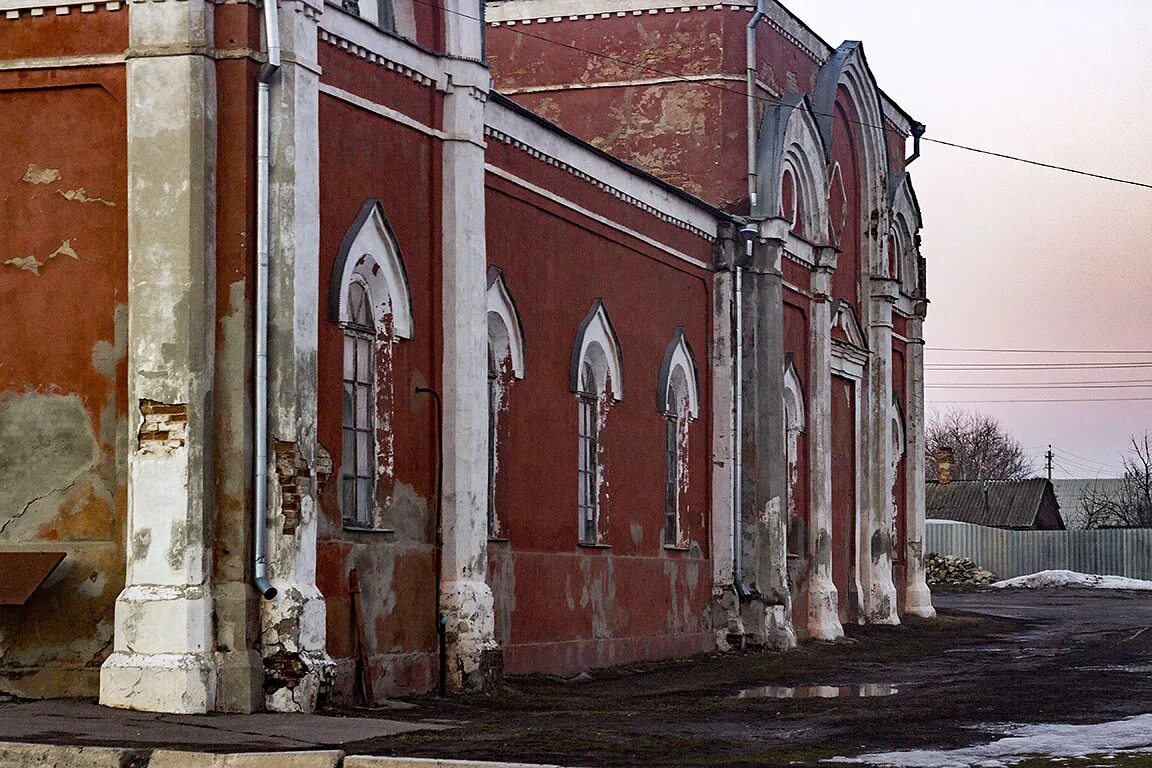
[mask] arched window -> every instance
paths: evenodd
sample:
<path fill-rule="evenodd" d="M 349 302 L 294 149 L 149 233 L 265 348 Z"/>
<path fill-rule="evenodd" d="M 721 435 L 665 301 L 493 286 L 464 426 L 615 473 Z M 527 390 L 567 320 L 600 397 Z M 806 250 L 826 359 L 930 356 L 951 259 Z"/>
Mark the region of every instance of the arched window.
<path fill-rule="evenodd" d="M 349 522 L 360 525 L 371 525 L 373 518 L 374 503 L 375 425 L 375 362 L 374 343 L 376 331 L 370 309 L 371 303 L 366 286 L 359 280 L 354 280 L 348 291 L 348 320 L 344 325 L 343 406 L 343 437 L 344 467 L 342 483 L 344 516 Z"/>
<path fill-rule="evenodd" d="M 329 305 L 330 318 L 344 330 L 341 478 L 341 512 L 345 524 L 354 527 L 380 527 L 381 508 L 387 506 L 389 487 L 382 482 L 392 479 L 394 451 L 393 408 L 392 345 L 398 340 L 412 337 L 412 321 L 409 289 L 400 251 L 378 200 L 368 200 L 345 236 L 332 271 Z"/>
<path fill-rule="evenodd" d="M 788 547 L 789 554 L 798 555 L 803 553 L 805 543 L 802 533 L 803 526 L 796 526 L 802 519 L 800 511 L 796 509 L 796 495 L 795 488 L 799 480 L 799 459 L 800 435 L 805 431 L 806 423 L 805 404 L 803 386 L 790 354 L 784 368 L 784 418 L 787 476 L 785 485 L 786 505 L 789 526 Z"/>
<path fill-rule="evenodd" d="M 488 271 L 487 308 L 488 334 L 488 533 L 490 538 L 500 538 L 504 535 L 499 514 L 498 480 L 501 451 L 501 414 L 507 410 L 509 389 L 514 380 L 525 378 L 524 334 L 517 310 L 500 269 L 493 267 Z"/>
<path fill-rule="evenodd" d="M 696 367 L 693 354 L 685 336 L 683 327 L 678 327 L 673 340 L 666 351 L 658 383 L 657 404 L 665 420 L 664 542 L 666 546 L 681 546 L 685 535 L 682 528 L 682 494 L 688 488 L 689 424 L 699 414 L 699 398 Z"/>
<path fill-rule="evenodd" d="M 598 539 L 599 485 L 599 462 L 598 458 L 599 442 L 599 411 L 600 397 L 591 363 L 586 362 L 582 365 L 580 389 L 578 393 L 579 411 L 579 428 L 578 505 L 580 516 L 580 539 L 586 543 L 596 543 Z"/>
<path fill-rule="evenodd" d="M 578 495 L 577 502 L 580 520 L 580 543 L 593 545 L 599 543 L 600 492 L 603 469 L 601 464 L 600 435 L 610 404 L 623 398 L 623 371 L 618 338 L 601 300 L 597 299 L 579 328 L 573 351 L 570 375 L 570 389 L 577 395 L 578 413 Z"/>

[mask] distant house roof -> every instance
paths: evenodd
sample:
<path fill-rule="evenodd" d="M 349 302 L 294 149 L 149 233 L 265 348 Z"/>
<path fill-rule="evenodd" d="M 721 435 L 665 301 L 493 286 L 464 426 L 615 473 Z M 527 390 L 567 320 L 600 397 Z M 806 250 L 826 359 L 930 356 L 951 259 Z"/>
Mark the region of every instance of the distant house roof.
<path fill-rule="evenodd" d="M 1097 494 L 1117 495 L 1123 491 L 1124 483 L 1123 478 L 1098 478 L 1094 479 L 1074 479 L 1054 480 L 1053 484 L 1056 497 L 1061 511 L 1061 515 L 1068 527 L 1076 529 L 1084 528 L 1084 516 L 1081 506 L 1081 501 L 1087 492 L 1094 490 Z"/>
<path fill-rule="evenodd" d="M 994 527 L 1018 529 L 1063 530 L 1065 526 L 1060 514 L 1060 509 L 1051 483 L 1042 477 L 1017 481 L 954 481 L 946 484 L 928 483 L 926 487 L 926 512 L 929 519 L 951 520 Z"/>

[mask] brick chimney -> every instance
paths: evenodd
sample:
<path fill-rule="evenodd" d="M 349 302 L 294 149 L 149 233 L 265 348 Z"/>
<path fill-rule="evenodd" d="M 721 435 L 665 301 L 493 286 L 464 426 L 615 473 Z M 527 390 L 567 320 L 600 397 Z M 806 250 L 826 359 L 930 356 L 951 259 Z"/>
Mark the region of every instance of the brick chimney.
<path fill-rule="evenodd" d="M 937 479 L 938 485 L 946 485 L 950 483 L 952 479 L 952 469 L 954 456 L 952 448 L 946 447 L 942 447 L 937 451 L 936 458 Z"/>

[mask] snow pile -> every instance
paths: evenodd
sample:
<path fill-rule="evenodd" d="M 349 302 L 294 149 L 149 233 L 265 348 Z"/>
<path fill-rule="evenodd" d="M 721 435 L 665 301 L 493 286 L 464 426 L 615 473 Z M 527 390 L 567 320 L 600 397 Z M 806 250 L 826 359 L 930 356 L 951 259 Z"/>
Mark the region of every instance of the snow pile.
<path fill-rule="evenodd" d="M 1065 570 L 1046 570 L 1037 573 L 995 582 L 991 586 L 995 588 L 1018 588 L 1073 587 L 1099 589 L 1152 591 L 1152 581 L 1141 580 L 1111 575 L 1094 575 Z"/>
<path fill-rule="evenodd" d="M 1030 759 L 1047 757 L 1080 758 L 1097 755 L 1152 753 L 1152 715 L 1144 714 L 1123 720 L 1089 725 L 1048 724 L 1015 727 L 1009 730 L 1007 736 L 991 743 L 953 750 L 920 750 L 871 754 L 852 758 L 838 756 L 824 762 L 847 763 L 896 768 L 1007 768 Z"/>

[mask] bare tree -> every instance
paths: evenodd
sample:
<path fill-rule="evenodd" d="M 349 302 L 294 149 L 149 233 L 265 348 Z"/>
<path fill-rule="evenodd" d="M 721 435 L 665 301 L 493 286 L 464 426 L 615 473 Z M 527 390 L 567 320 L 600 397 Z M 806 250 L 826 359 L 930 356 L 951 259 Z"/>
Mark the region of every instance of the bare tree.
<path fill-rule="evenodd" d="M 949 448 L 953 451 L 952 480 L 1017 480 L 1033 476 L 1036 472 L 1033 463 L 1026 455 L 1020 442 L 1006 433 L 996 418 L 980 412 L 950 409 L 942 414 L 933 414 L 929 419 L 926 432 L 926 479 L 933 480 L 937 477 L 936 457 L 941 448 Z"/>
<path fill-rule="evenodd" d="M 1152 435 L 1146 430 L 1141 436 L 1132 435 L 1127 453 L 1123 458 L 1124 474 L 1119 488 L 1110 492 L 1097 486 L 1088 486 L 1079 503 L 1086 528 L 1117 527 L 1152 527 Z"/>

